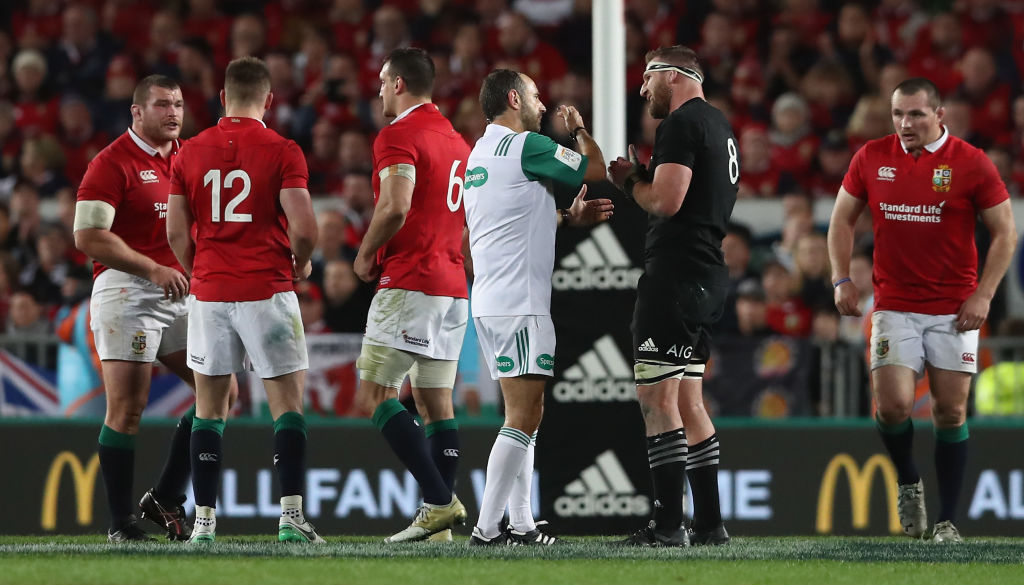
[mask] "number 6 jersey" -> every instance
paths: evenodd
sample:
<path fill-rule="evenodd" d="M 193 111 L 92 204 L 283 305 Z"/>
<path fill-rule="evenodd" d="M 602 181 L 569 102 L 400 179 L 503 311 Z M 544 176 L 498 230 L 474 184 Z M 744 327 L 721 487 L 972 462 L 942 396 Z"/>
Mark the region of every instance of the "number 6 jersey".
<path fill-rule="evenodd" d="M 415 169 L 412 201 L 404 225 L 377 253 L 381 268 L 378 289 L 391 288 L 420 291 L 428 295 L 467 298 L 467 290 L 461 246 L 465 217 L 463 205 L 463 179 L 470 148 L 433 103 L 424 103 L 404 112 L 378 133 L 373 146 L 374 171 L 373 182 L 375 202 L 379 198 L 381 181 L 399 165 L 412 165 Z"/>
<path fill-rule="evenodd" d="M 181 148 L 173 164 L 170 193 L 186 197 L 194 221 L 196 249 L 190 290 L 197 300 L 211 302 L 253 301 L 267 299 L 280 292 L 292 291 L 292 256 L 285 215 L 279 203 L 280 190 L 291 188 L 307 189 L 308 171 L 302 151 L 295 143 L 266 128 L 262 121 L 250 118 L 224 117 L 213 127 L 202 132 Z"/>

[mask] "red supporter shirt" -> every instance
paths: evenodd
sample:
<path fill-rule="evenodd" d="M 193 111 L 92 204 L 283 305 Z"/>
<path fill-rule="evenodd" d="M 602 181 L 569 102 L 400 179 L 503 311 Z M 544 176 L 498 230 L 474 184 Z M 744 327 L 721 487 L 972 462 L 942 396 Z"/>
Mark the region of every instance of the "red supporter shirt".
<path fill-rule="evenodd" d="M 122 239 L 131 249 L 144 255 L 159 264 L 182 270 L 167 242 L 166 227 L 166 214 L 171 165 L 175 155 L 174 150 L 166 160 L 129 130 L 103 150 L 90 162 L 77 192 L 77 201 L 103 201 L 115 208 L 115 217 L 110 231 Z M 94 278 L 108 268 L 98 262 L 94 262 Z"/>
<path fill-rule="evenodd" d="M 977 253 L 975 241 L 975 219 L 977 214 L 1008 199 L 1008 193 L 993 164 L 982 151 L 944 131 L 944 137 L 925 150 L 917 160 L 905 152 L 896 134 L 869 142 L 855 154 L 842 186 L 854 196 L 866 201 L 872 215 L 874 236 L 874 285 L 876 309 L 939 315 L 956 313 L 964 300 L 975 291 L 977 284 Z"/>
<path fill-rule="evenodd" d="M 209 302 L 231 302 L 265 300 L 280 292 L 292 291 L 292 256 L 286 218 L 279 202 L 280 190 L 291 188 L 307 189 L 308 173 L 302 151 L 295 143 L 266 128 L 261 121 L 249 118 L 224 117 L 213 127 L 204 131 L 188 142 L 175 160 L 170 193 L 186 196 L 195 225 L 196 248 L 190 290 L 197 300 Z"/>
<path fill-rule="evenodd" d="M 380 171 L 392 165 L 410 164 L 416 167 L 416 179 L 411 206 L 404 225 L 378 252 L 381 274 L 378 288 L 395 288 L 420 291 L 428 295 L 467 298 L 466 276 L 463 268 L 462 237 L 465 221 L 461 181 L 464 176 L 470 149 L 462 137 L 440 113 L 434 104 L 428 103 L 411 110 L 380 131 L 374 143 L 374 168 L 373 185 L 376 202 L 380 192 Z"/>

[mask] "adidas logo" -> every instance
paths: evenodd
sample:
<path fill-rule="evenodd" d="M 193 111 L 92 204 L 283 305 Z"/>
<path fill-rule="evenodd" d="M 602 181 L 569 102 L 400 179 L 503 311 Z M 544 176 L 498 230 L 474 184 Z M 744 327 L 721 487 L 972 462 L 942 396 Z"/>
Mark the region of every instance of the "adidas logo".
<path fill-rule="evenodd" d="M 650 512 L 650 499 L 646 496 L 636 494 L 636 490 L 613 450 L 609 449 L 597 456 L 594 463 L 583 470 L 578 478 L 565 486 L 565 494 L 555 500 L 554 508 L 557 516 L 565 517 L 647 516 Z"/>
<path fill-rule="evenodd" d="M 558 269 L 554 270 L 552 277 L 553 290 L 618 290 L 635 289 L 643 270 L 634 266 L 609 225 L 601 224 L 593 229 L 589 237 L 578 244 L 575 251 L 562 258 Z"/>
<path fill-rule="evenodd" d="M 632 368 L 623 356 L 612 336 L 608 334 L 595 341 L 592 349 L 585 352 L 578 358 L 577 363 L 564 371 L 562 380 L 554 384 L 552 391 L 553 398 L 560 402 L 628 402 L 636 399 L 635 386 Z"/>
<path fill-rule="evenodd" d="M 641 344 L 638 348 L 639 352 L 640 351 L 658 352 L 658 349 L 654 342 L 652 338 L 649 338 Z"/>

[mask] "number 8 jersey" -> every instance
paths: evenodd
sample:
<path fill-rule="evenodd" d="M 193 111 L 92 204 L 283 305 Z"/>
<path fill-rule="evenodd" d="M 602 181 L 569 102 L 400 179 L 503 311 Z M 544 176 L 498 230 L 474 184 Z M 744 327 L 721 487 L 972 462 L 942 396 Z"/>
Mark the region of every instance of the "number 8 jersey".
<path fill-rule="evenodd" d="M 281 189 L 307 188 L 308 172 L 304 156 L 297 144 L 266 128 L 262 121 L 250 118 L 224 117 L 213 127 L 202 132 L 183 146 L 173 163 L 170 193 L 185 196 L 194 221 L 196 247 L 190 292 L 200 301 L 213 302 L 253 301 L 267 299 L 280 292 L 292 291 L 292 257 L 285 215 L 279 203 Z"/>
<path fill-rule="evenodd" d="M 373 146 L 374 171 L 373 182 L 375 202 L 379 197 L 381 180 L 395 170 L 397 165 L 412 165 L 415 169 L 414 177 L 404 176 L 415 181 L 410 210 L 402 227 L 377 253 L 381 269 L 378 289 L 391 288 L 420 291 L 428 295 L 467 298 L 466 276 L 463 268 L 462 237 L 465 220 L 463 201 L 463 179 L 470 150 L 465 141 L 433 103 L 424 103 L 404 112 L 378 133 Z"/>

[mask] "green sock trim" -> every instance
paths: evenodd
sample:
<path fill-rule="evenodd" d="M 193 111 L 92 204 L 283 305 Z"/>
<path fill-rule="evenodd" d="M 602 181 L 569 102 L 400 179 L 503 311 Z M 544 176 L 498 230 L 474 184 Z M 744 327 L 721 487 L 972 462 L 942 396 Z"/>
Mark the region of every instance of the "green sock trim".
<path fill-rule="evenodd" d="M 193 423 L 195 417 L 196 411 L 196 407 L 194 403 L 184 414 L 182 418 L 187 419 L 189 425 Z"/>
<path fill-rule="evenodd" d="M 904 421 L 895 425 L 889 425 L 883 422 L 876 413 L 875 420 L 876 426 L 881 433 L 888 434 L 902 434 L 913 427 L 912 419 L 910 416 Z"/>
<path fill-rule="evenodd" d="M 372 416 L 373 424 L 381 431 L 384 425 L 393 417 L 399 413 L 406 410 L 397 399 L 393 398 L 385 401 L 378 406 Z"/>
<path fill-rule="evenodd" d="M 293 411 L 289 411 L 284 413 L 275 420 L 273 425 L 275 433 L 285 429 L 292 429 L 301 432 L 305 437 L 307 433 L 307 426 L 303 414 Z"/>
<path fill-rule="evenodd" d="M 935 434 L 936 440 L 940 442 L 951 443 L 963 442 L 969 438 L 969 432 L 967 422 L 958 427 L 950 428 L 935 428 Z"/>
<path fill-rule="evenodd" d="M 103 446 L 128 450 L 135 450 L 135 435 L 128 434 L 119 432 L 105 425 L 103 425 L 99 434 L 98 443 Z"/>
<path fill-rule="evenodd" d="M 193 420 L 192 431 L 194 432 L 200 430 L 211 430 L 222 436 L 225 428 L 225 423 L 224 419 L 202 419 L 197 416 L 195 416 Z"/>
<path fill-rule="evenodd" d="M 458 430 L 459 426 L 455 418 L 442 420 L 425 425 L 424 431 L 427 438 L 438 432 L 449 430 Z"/>

